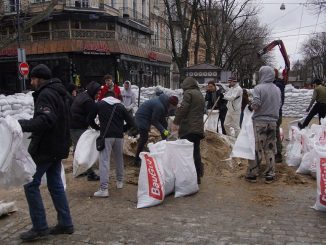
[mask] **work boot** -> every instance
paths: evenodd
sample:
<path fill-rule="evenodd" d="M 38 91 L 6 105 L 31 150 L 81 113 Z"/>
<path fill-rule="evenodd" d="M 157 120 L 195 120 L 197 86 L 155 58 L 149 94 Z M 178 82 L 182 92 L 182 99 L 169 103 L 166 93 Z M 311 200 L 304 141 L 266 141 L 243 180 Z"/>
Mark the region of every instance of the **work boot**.
<path fill-rule="evenodd" d="M 247 176 L 246 175 L 245 180 L 251 183 L 256 183 L 257 181 L 257 177 L 255 176 Z"/>
<path fill-rule="evenodd" d="M 65 226 L 57 225 L 49 229 L 49 234 L 53 235 L 64 234 L 70 234 L 74 233 L 74 227 L 72 226 Z"/>
<path fill-rule="evenodd" d="M 24 232 L 20 234 L 20 239 L 24 241 L 32 241 L 37 240 L 46 236 L 49 234 L 49 229 L 41 230 L 37 230 L 31 229 L 28 231 Z"/>
<path fill-rule="evenodd" d="M 283 154 L 277 153 L 275 156 L 275 161 L 276 163 L 280 163 L 283 162 L 282 155 Z"/>
<path fill-rule="evenodd" d="M 265 182 L 266 184 L 270 184 L 270 183 L 274 182 L 274 177 L 272 176 L 268 176 L 268 174 L 265 178 Z"/>
<path fill-rule="evenodd" d="M 88 181 L 99 181 L 100 179 L 100 177 L 94 172 L 90 172 L 92 173 L 88 173 L 87 178 Z"/>

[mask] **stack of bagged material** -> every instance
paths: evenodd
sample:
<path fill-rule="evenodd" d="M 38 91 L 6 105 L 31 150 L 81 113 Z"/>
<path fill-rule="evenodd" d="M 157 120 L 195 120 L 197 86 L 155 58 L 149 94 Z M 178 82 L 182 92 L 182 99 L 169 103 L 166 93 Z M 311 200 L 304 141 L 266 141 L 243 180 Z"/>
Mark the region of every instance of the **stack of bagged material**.
<path fill-rule="evenodd" d="M 301 117 L 305 116 L 305 112 L 309 105 L 313 92 L 313 90 L 303 89 L 296 89 L 291 85 L 286 85 L 285 90 L 285 99 L 283 107 L 283 116 L 294 117 Z"/>
<path fill-rule="evenodd" d="M 21 93 L 17 93 L 13 95 L 6 96 L 4 95 L 0 95 L 0 118 L 4 118 L 9 115 L 17 119 L 28 119 L 32 117 L 33 115 L 34 106 L 33 97 L 31 96 L 31 92 L 26 94 Z"/>

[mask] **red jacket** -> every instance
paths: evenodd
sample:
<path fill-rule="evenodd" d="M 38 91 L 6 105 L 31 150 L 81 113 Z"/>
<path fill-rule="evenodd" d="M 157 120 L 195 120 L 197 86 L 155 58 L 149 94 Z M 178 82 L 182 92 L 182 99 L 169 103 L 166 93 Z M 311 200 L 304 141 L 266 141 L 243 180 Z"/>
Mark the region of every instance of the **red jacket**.
<path fill-rule="evenodd" d="M 98 97 L 98 99 L 99 101 L 103 99 L 105 95 L 109 90 L 109 88 L 107 84 L 103 85 L 100 91 L 100 93 Z M 121 92 L 119 86 L 116 84 L 114 84 L 113 89 L 114 95 L 115 93 L 115 98 L 119 99 L 120 101 L 122 97 L 121 96 Z"/>

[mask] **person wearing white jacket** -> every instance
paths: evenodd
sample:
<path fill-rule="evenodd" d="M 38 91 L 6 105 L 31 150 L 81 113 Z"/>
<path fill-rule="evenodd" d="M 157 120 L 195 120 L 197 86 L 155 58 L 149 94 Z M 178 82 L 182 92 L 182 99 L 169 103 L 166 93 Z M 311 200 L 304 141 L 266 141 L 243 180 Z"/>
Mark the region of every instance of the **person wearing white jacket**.
<path fill-rule="evenodd" d="M 130 81 L 125 81 L 124 84 L 124 88 L 121 93 L 122 97 L 122 102 L 125 107 L 131 116 L 133 115 L 133 108 L 136 104 L 136 96 L 134 92 L 133 92 L 131 88 L 131 84 Z"/>
<path fill-rule="evenodd" d="M 243 91 L 237 81 L 234 77 L 230 77 L 228 80 L 229 86 L 230 88 L 227 93 L 224 94 L 224 99 L 228 101 L 227 105 L 227 109 L 228 109 L 224 123 L 225 130 L 227 135 L 231 136 L 231 128 L 233 128 L 235 132 L 235 137 L 237 137 L 240 131 L 240 118 L 242 101 L 242 97 Z"/>

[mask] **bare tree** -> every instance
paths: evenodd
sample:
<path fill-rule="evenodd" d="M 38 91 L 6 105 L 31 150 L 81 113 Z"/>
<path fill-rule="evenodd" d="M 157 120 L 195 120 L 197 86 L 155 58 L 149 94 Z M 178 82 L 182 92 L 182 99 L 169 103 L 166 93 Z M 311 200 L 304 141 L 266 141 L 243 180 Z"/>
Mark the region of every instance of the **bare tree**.
<path fill-rule="evenodd" d="M 326 1 L 322 0 L 309 0 L 307 6 L 308 4 L 309 8 L 313 11 L 313 13 L 318 15 L 322 13 L 326 14 Z"/>
<path fill-rule="evenodd" d="M 313 76 L 318 78 L 325 79 L 326 77 L 326 34 L 324 31 L 323 33 L 319 33 L 314 35 L 307 40 L 303 45 L 302 47 L 302 51 L 304 54 L 305 59 L 307 60 L 311 70 L 312 70 L 312 74 Z"/>
<path fill-rule="evenodd" d="M 166 10 L 167 18 L 167 24 L 170 31 L 172 50 L 173 57 L 180 71 L 187 66 L 187 62 L 189 58 L 189 49 L 191 41 L 193 28 L 195 22 L 199 0 L 164 0 Z"/>

